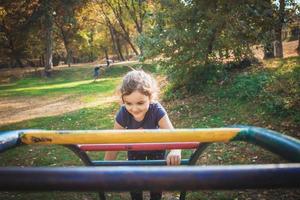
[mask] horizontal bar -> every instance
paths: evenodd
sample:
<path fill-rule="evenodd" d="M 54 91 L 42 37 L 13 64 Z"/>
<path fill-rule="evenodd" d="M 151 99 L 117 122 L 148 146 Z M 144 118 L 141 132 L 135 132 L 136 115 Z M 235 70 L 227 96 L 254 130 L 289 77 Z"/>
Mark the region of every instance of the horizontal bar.
<path fill-rule="evenodd" d="M 128 160 L 126 161 L 92 161 L 93 165 L 96 166 L 161 166 L 166 165 L 166 160 Z M 188 159 L 182 159 L 180 165 L 188 165 L 189 161 Z"/>
<path fill-rule="evenodd" d="M 110 130 L 93 130 L 95 131 L 87 130 L 75 130 L 55 131 L 35 130 L 23 131 L 23 134 L 21 134 L 21 139 L 23 143 L 28 144 L 105 144 L 136 143 L 149 143 L 172 142 L 227 142 L 235 137 L 241 129 L 239 128 L 213 128 L 211 129 L 154 129 Z"/>
<path fill-rule="evenodd" d="M 140 151 L 155 150 L 159 150 L 180 149 L 193 149 L 198 147 L 200 143 L 198 142 L 186 142 L 184 143 L 147 143 L 127 144 L 96 144 L 78 145 L 81 150 L 88 151 Z"/>
<path fill-rule="evenodd" d="M 217 142 L 242 141 L 254 143 L 292 162 L 300 162 L 300 142 L 299 140 L 274 131 L 257 127 L 245 126 L 237 126 L 239 127 L 227 128 L 217 128 L 195 129 L 169 129 L 119 130 L 82 130 L 80 131 L 76 130 L 56 131 L 34 130 L 4 131 L 0 131 L 0 153 L 10 148 L 18 146 L 22 144 L 105 144 L 138 143 L 153 143 L 176 142 L 208 142 L 206 143 Z"/>
<path fill-rule="evenodd" d="M 0 167 L 0 191 L 51 191 L 55 190 L 66 191 L 129 191 L 133 189 L 138 190 L 162 190 L 166 191 L 183 190 L 191 190 L 216 189 L 220 190 L 243 189 L 274 188 L 299 188 L 300 182 L 300 164 L 278 164 L 274 165 L 250 165 L 228 166 L 208 166 L 204 167 L 194 166 L 188 166 L 172 167 L 168 166 L 158 167 L 71 167 L 73 168 L 59 167 L 58 168 L 50 167 L 46 168 Z"/>

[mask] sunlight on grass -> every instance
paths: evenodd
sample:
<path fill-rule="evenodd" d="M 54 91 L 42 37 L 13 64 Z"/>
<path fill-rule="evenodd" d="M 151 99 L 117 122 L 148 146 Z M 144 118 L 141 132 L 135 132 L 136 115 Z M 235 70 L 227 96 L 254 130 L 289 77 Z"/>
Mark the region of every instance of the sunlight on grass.
<path fill-rule="evenodd" d="M 300 65 L 300 58 L 298 57 L 289 57 L 291 58 L 279 59 L 273 59 L 263 60 L 263 66 L 266 68 L 278 68 L 283 67 L 287 69 L 288 68 L 292 68 Z"/>
<path fill-rule="evenodd" d="M 58 84 L 48 85 L 33 87 L 21 88 L 17 88 L 13 89 L 5 90 L 4 91 L 12 92 L 21 91 L 40 90 L 45 89 L 52 89 L 67 88 L 71 88 L 79 86 L 85 84 L 89 84 L 93 82 L 93 80 L 86 80 L 82 81 L 76 81 L 68 83 L 64 83 Z M 101 81 L 111 81 L 115 79 L 110 78 L 104 78 L 106 79 L 101 79 Z"/>
<path fill-rule="evenodd" d="M 119 82 L 121 78 L 102 78 L 95 82 L 92 80 L 84 80 L 61 83 L 56 83 L 38 86 L 18 88 L 2 89 L 0 95 L 0 96 L 4 97 L 23 96 L 28 96 L 32 97 L 37 96 L 46 96 L 50 94 L 53 96 L 57 95 L 66 94 L 78 95 L 77 94 L 83 95 L 87 95 L 103 93 L 107 93 L 112 94 Z"/>

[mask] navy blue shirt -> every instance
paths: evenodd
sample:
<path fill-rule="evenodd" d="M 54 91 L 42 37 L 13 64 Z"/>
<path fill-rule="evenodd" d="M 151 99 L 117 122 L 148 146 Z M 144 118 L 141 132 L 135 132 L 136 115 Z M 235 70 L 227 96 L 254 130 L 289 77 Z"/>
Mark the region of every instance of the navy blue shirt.
<path fill-rule="evenodd" d="M 129 129 L 140 129 L 138 128 L 147 129 L 158 129 L 159 127 L 158 123 L 161 118 L 166 115 L 166 111 L 160 103 L 156 102 L 155 103 L 151 103 L 148 110 L 145 115 L 144 119 L 140 122 L 135 120 L 133 116 L 129 113 L 124 105 L 121 107 L 116 117 L 116 121 L 124 128 Z"/>

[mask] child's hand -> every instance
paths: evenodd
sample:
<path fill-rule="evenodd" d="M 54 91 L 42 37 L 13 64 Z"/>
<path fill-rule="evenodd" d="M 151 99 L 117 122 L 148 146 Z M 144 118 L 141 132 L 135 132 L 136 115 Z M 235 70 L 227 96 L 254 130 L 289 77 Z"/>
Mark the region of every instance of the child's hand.
<path fill-rule="evenodd" d="M 167 164 L 168 165 L 180 165 L 181 159 L 181 150 L 172 150 L 172 152 L 171 150 L 167 156 L 167 160 L 166 158 Z"/>

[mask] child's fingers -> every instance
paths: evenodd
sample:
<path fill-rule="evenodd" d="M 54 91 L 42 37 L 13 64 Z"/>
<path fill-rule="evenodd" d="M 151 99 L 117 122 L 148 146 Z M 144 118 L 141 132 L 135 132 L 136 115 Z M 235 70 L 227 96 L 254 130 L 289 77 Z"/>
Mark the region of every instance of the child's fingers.
<path fill-rule="evenodd" d="M 177 156 L 174 156 L 173 163 L 173 165 L 179 165 L 180 163 L 179 156 L 175 155 Z"/>
<path fill-rule="evenodd" d="M 167 165 L 180 165 L 180 159 L 181 161 L 180 156 L 176 155 L 175 155 L 171 155 L 167 157 Z"/>
<path fill-rule="evenodd" d="M 167 165 L 171 165 L 171 157 L 173 156 L 168 156 L 167 159 Z"/>
<path fill-rule="evenodd" d="M 167 165 L 171 165 L 171 163 L 170 156 L 168 155 L 166 160 L 167 164 Z"/>

